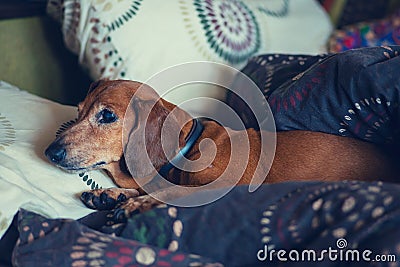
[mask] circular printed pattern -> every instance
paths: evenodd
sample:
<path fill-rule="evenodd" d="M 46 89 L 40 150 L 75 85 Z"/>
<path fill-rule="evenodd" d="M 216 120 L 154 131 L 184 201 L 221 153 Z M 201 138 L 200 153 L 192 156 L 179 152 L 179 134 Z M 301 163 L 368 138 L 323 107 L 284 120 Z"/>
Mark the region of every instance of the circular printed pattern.
<path fill-rule="evenodd" d="M 154 263 L 155 261 L 156 255 L 155 251 L 150 248 L 146 247 L 142 247 L 138 249 L 138 250 L 135 257 L 137 262 L 144 265 L 150 265 Z"/>
<path fill-rule="evenodd" d="M 10 121 L 4 116 L 0 113 L 0 151 L 5 150 L 5 148 L 13 144 L 16 140 L 16 132 Z"/>
<path fill-rule="evenodd" d="M 255 17 L 252 12 L 243 2 L 238 0 L 222 1 L 199 0 L 195 0 L 194 3 L 197 15 L 204 30 L 208 45 L 218 56 L 231 63 L 239 63 L 245 60 L 250 56 L 257 52 L 260 46 L 259 27 Z"/>
<path fill-rule="evenodd" d="M 289 0 L 282 0 L 281 6 L 277 9 L 273 10 L 274 9 L 268 9 L 264 7 L 260 7 L 257 9 L 267 15 L 275 17 L 283 17 L 287 15 L 288 14 L 289 6 Z M 270 3 L 268 4 L 272 4 L 274 3 Z"/>
<path fill-rule="evenodd" d="M 107 12 L 108 13 L 107 17 L 113 18 L 106 26 L 109 31 L 113 31 L 122 26 L 136 15 L 139 10 L 142 0 L 125 1 L 121 0 L 114 1 L 99 0 L 94 1 L 95 6 L 98 11 L 103 13 Z"/>
<path fill-rule="evenodd" d="M 260 222 L 261 242 L 266 245 L 271 249 L 279 248 L 283 244 L 292 244 L 303 245 L 311 235 L 318 233 L 323 237 L 335 238 L 342 248 L 347 247 L 356 247 L 356 243 L 344 244 L 345 239 L 350 231 L 353 235 L 369 222 L 377 220 L 385 215 L 393 206 L 393 196 L 383 189 L 383 182 L 378 182 L 367 184 L 355 181 L 350 182 L 330 183 L 313 189 L 309 188 L 299 188 L 283 197 L 276 204 L 272 204 L 266 208 L 262 215 Z"/>
<path fill-rule="evenodd" d="M 387 109 L 392 105 L 391 101 L 385 101 L 378 97 L 372 97 L 368 99 L 366 98 L 354 103 L 352 108 L 347 110 L 347 114 L 343 116 L 338 133 L 342 136 L 351 136 L 355 135 L 369 141 L 388 143 L 392 141 L 393 137 L 390 133 L 382 134 L 383 128 L 387 123 L 390 123 L 390 118 Z"/>
<path fill-rule="evenodd" d="M 343 136 L 355 136 L 374 143 L 392 143 L 395 137 L 392 131 L 393 117 L 394 110 L 398 110 L 399 104 L 397 100 L 397 96 L 386 96 L 377 92 L 376 95 L 363 98 L 359 98 L 357 102 L 353 102 L 351 106 L 347 108 L 338 128 L 338 133 Z M 383 50 L 383 56 L 388 60 L 393 59 L 399 56 L 399 53 L 390 46 L 382 46 Z"/>

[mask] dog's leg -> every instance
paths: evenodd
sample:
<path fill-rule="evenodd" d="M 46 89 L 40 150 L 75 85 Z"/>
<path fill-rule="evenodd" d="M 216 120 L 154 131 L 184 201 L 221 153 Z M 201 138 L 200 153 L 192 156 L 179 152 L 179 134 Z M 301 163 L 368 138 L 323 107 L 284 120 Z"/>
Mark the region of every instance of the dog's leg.
<path fill-rule="evenodd" d="M 114 223 L 121 223 L 126 222 L 127 218 L 129 218 L 136 213 L 140 213 L 145 212 L 154 208 L 160 205 L 166 205 L 164 201 L 168 202 L 168 201 L 176 199 L 186 197 L 194 192 L 190 189 L 197 186 L 180 187 L 179 191 L 176 188 L 172 187 L 154 191 L 149 194 L 147 194 L 136 197 L 129 198 L 125 201 L 117 205 L 110 216 L 109 216 Z M 162 199 L 163 201 L 158 200 Z"/>
<path fill-rule="evenodd" d="M 163 203 L 149 195 L 142 195 L 142 196 L 130 198 L 116 207 L 113 212 L 111 216 L 113 221 L 117 223 L 125 222 L 127 218 L 128 218 L 135 214 L 136 213 L 140 213 L 145 212 Z"/>
<path fill-rule="evenodd" d="M 87 207 L 98 210 L 110 210 L 110 214 L 106 216 L 114 223 L 112 224 L 124 223 L 130 217 L 136 213 L 140 213 L 145 212 L 161 204 L 166 204 L 158 199 L 162 199 L 167 201 L 187 196 L 193 192 L 189 189 L 194 186 L 190 186 L 188 187 L 182 187 L 177 191 L 174 187 L 153 191 L 150 195 L 142 193 L 146 193 L 141 189 L 138 190 L 134 189 L 114 188 L 102 189 L 98 189 L 87 191 L 82 193 L 80 198 Z M 147 185 L 147 189 L 152 188 Z"/>
<path fill-rule="evenodd" d="M 138 190 L 134 189 L 112 188 L 105 189 L 97 189 L 83 192 L 80 197 L 81 201 L 88 207 L 92 209 L 101 210 L 110 210 L 115 208 L 119 204 L 124 202 L 128 199 L 139 196 L 140 194 Z"/>

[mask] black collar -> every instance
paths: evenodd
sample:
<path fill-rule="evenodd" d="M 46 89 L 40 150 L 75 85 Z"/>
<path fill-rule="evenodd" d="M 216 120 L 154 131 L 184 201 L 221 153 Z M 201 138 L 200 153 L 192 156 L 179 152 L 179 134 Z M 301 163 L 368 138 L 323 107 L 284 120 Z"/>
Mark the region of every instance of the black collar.
<path fill-rule="evenodd" d="M 158 173 L 163 177 L 165 178 L 168 174 L 171 169 L 175 167 L 174 165 L 175 165 L 183 159 L 191 149 L 195 143 L 201 135 L 204 129 L 204 127 L 200 119 L 196 118 L 192 120 L 193 122 L 192 127 L 188 135 L 185 139 L 186 144 L 185 144 L 174 158 L 166 164 L 162 166 Z"/>

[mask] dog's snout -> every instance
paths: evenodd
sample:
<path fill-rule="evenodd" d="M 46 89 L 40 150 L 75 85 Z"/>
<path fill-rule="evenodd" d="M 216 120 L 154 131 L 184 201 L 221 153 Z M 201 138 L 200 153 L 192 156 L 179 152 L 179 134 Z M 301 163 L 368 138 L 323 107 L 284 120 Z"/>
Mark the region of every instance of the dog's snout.
<path fill-rule="evenodd" d="M 57 142 L 54 142 L 46 149 L 45 154 L 48 159 L 52 162 L 56 164 L 57 164 L 63 161 L 66 157 L 66 150 L 64 146 Z"/>

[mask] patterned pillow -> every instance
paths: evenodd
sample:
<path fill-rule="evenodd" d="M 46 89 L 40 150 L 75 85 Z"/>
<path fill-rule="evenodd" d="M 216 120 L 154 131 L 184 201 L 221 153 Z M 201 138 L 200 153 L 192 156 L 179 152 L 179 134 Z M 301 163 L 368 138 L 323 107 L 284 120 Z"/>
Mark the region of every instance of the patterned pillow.
<path fill-rule="evenodd" d="M 30 94 L 4 82 L 0 81 L 0 190 L 3 202 L 0 208 L 0 237 L 3 235 L 20 207 L 35 211 L 48 216 L 55 217 L 63 216 L 77 218 L 91 211 L 83 206 L 75 195 L 85 190 L 98 187 L 113 187 L 111 180 L 104 174 L 98 171 L 89 173 L 73 174 L 67 173 L 53 166 L 45 159 L 43 151 L 54 138 L 57 130 L 62 123 L 70 120 L 76 116 L 76 108 L 61 105 Z"/>
<path fill-rule="evenodd" d="M 80 61 L 90 72 L 92 78 L 96 79 L 100 77 L 121 78 L 144 81 L 153 75 L 168 67 L 186 62 L 210 60 L 227 64 L 240 69 L 246 64 L 248 58 L 256 54 L 271 52 L 314 54 L 325 51 L 325 45 L 331 31 L 331 24 L 328 16 L 315 0 L 254 0 L 250 1 L 236 0 L 217 0 L 213 1 L 203 0 L 184 1 L 178 0 L 146 0 L 122 1 L 100 0 L 87 1 L 75 0 L 50 0 L 48 11 L 61 22 L 66 45 L 79 56 Z"/>
<path fill-rule="evenodd" d="M 329 41 L 329 52 L 339 52 L 355 48 L 379 46 L 384 45 L 400 45 L 400 8 L 395 13 L 383 19 L 357 23 L 342 28 L 342 29 L 334 31 Z"/>

